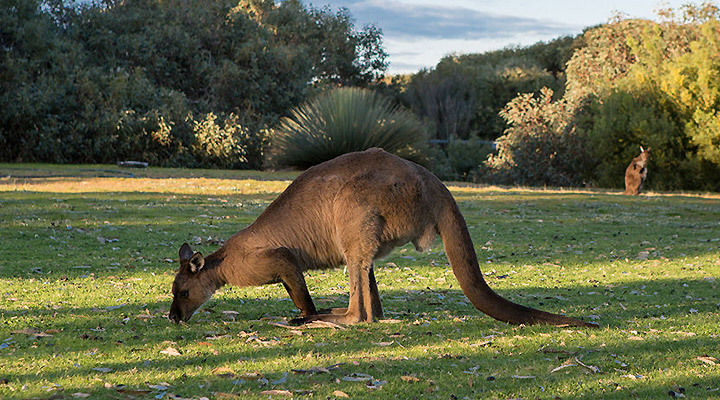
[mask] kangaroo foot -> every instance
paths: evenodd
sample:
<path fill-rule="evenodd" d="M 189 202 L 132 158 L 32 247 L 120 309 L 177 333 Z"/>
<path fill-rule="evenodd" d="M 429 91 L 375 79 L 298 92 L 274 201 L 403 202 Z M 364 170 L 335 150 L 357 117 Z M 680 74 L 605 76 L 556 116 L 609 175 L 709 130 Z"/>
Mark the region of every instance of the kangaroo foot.
<path fill-rule="evenodd" d="M 288 322 L 292 325 L 300 325 L 310 323 L 314 321 L 324 321 L 342 325 L 350 325 L 358 323 L 365 322 L 359 315 L 348 313 L 347 309 L 343 308 L 335 308 L 330 310 L 330 313 L 321 313 L 314 315 L 310 315 L 293 319 Z"/>

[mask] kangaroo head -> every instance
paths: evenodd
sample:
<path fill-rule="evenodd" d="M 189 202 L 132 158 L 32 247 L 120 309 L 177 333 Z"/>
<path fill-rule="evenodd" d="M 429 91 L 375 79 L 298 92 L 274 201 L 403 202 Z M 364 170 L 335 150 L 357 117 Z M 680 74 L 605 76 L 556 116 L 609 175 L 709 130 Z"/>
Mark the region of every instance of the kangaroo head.
<path fill-rule="evenodd" d="M 205 260 L 201 253 L 193 251 L 187 243 L 184 243 L 179 250 L 180 267 L 174 280 L 172 287 L 173 300 L 170 310 L 169 319 L 176 323 L 188 321 L 195 311 L 210 298 L 217 289 L 216 283 L 208 276 L 208 272 L 203 270 L 205 264 Z"/>
<path fill-rule="evenodd" d="M 641 145 L 640 150 L 641 148 L 641 153 L 639 156 L 644 160 L 648 160 L 650 154 L 651 148 L 643 149 Z"/>

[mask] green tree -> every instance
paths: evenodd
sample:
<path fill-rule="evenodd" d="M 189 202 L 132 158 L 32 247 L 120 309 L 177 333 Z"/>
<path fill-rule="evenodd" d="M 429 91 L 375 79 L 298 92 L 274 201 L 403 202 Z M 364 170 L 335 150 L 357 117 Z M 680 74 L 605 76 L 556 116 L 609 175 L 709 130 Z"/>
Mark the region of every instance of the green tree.
<path fill-rule="evenodd" d="M 512 47 L 497 51 L 478 54 L 453 55 L 443 58 L 434 69 L 421 71 L 411 76 L 407 84 L 402 85 L 402 94 L 398 96 L 402 102 L 431 124 L 435 130 L 434 137 L 440 139 L 457 138 L 462 139 L 479 138 L 490 140 L 499 137 L 505 128 L 505 122 L 498 114 L 510 100 L 520 93 L 530 92 L 537 93 L 543 87 L 549 87 L 556 93 L 556 97 L 562 96 L 565 79 L 565 65 L 575 47 L 583 43 L 571 37 L 562 37 L 547 43 L 540 43 L 526 47 Z"/>
<path fill-rule="evenodd" d="M 271 0 L 122 0 L 103 0 L 68 8 L 62 0 L 2 0 L 0 12 L 0 42 L 4 50 L 0 67 L 0 144 L 4 146 L 3 160 L 71 162 L 114 162 L 120 159 L 141 159 L 160 165 L 258 167 L 262 164 L 267 128 L 317 90 L 339 84 L 367 85 L 383 76 L 386 65 L 381 32 L 372 26 L 356 29 L 348 10 L 310 9 L 295 0 L 276 3 Z"/>

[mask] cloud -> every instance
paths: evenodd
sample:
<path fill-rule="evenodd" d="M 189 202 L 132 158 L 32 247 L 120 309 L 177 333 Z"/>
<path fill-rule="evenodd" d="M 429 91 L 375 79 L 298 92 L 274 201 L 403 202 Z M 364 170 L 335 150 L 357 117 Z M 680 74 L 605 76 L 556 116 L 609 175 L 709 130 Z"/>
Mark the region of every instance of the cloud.
<path fill-rule="evenodd" d="M 563 33 L 576 27 L 549 21 L 495 14 L 481 11 L 477 9 L 460 6 L 451 6 L 403 3 L 396 0 L 342 0 L 329 2 L 322 0 L 314 6 L 329 4 L 334 10 L 340 7 L 347 7 L 359 25 L 371 23 L 382 29 L 386 37 L 410 39 L 477 39 L 511 37 L 521 34 L 550 35 Z"/>

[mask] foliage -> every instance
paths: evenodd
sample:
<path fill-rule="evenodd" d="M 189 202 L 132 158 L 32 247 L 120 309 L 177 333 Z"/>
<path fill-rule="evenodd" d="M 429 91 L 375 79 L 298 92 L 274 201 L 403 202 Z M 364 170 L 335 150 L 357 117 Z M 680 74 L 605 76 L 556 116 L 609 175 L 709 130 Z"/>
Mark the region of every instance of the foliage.
<path fill-rule="evenodd" d="M 402 96 L 402 101 L 415 111 L 417 115 L 432 124 L 431 131 L 435 132 L 433 139 L 449 140 L 453 138 L 468 138 L 471 134 L 471 121 L 476 104 L 475 93 L 471 88 L 473 81 L 465 76 L 457 74 L 442 75 L 424 70 L 415 74 L 404 89 Z"/>
<path fill-rule="evenodd" d="M 603 327 L 595 331 L 540 326 L 513 326 L 493 320 L 474 309 L 459 288 L 439 241 L 422 254 L 407 245 L 374 264 L 386 321 L 342 328 L 281 327 L 273 324 L 298 315 L 281 284 L 244 288 L 224 287 L 185 325 L 172 325 L 167 319 L 178 248 L 186 240 L 205 255 L 217 250 L 218 243 L 252 222 L 288 184 L 293 174 L 250 171 L 222 171 L 152 168 L 135 171 L 135 179 L 99 177 L 86 165 L 0 165 L 0 176 L 14 176 L 0 181 L 0 229 L 3 241 L 0 257 L 0 380 L 0 396 L 4 399 L 59 398 L 206 398 L 268 400 L 267 390 L 279 391 L 272 398 L 342 398 L 341 391 L 351 398 L 544 398 L 661 399 L 681 387 L 688 398 L 708 398 L 720 390 L 717 338 L 717 280 L 720 274 L 717 222 L 720 218 L 719 196 L 666 195 L 632 198 L 599 192 L 450 187 L 469 226 L 487 283 L 502 295 L 525 305 L 593 320 Z M 347 306 L 347 278 L 342 270 L 308 271 L 305 278 L 319 308 Z M 22 178 L 22 174 L 55 178 Z"/>
<path fill-rule="evenodd" d="M 381 77 L 386 67 L 381 32 L 371 25 L 357 30 L 348 11 L 307 8 L 295 0 L 275 4 L 272 0 L 193 0 L 178 2 L 139 0 L 91 2 L 69 7 L 59 0 L 7 0 L 2 3 L 0 38 L 4 50 L 0 70 L 0 143 L 5 149 L 0 159 L 17 161 L 92 162 L 114 162 L 120 159 L 140 159 L 158 165 L 258 167 L 262 162 L 266 127 L 304 100 L 313 87 L 348 83 L 366 85 Z M 207 121 L 207 115 L 234 116 L 227 121 L 242 122 L 242 126 L 217 128 Z M 197 135 L 198 128 L 213 130 Z"/>
<path fill-rule="evenodd" d="M 307 168 L 349 152 L 365 150 L 372 147 L 380 147 L 387 151 L 413 160 L 422 161 L 427 138 L 425 127 L 411 112 L 393 104 L 391 99 L 366 89 L 356 88 L 339 88 L 320 95 L 292 111 L 289 117 L 283 118 L 271 136 L 272 155 L 270 161 L 273 165 Z"/>
<path fill-rule="evenodd" d="M 588 133 L 592 138 L 595 156 L 601 163 L 594 175 L 600 185 L 622 186 L 622 173 L 640 144 L 653 147 L 648 187 L 660 189 L 719 189 L 717 179 L 720 175 L 720 159 L 714 158 L 720 138 L 714 129 L 714 116 L 720 105 L 718 94 L 720 90 L 720 62 L 716 56 L 720 50 L 717 38 L 720 34 L 718 9 L 706 5 L 697 7 L 685 6 L 682 20 L 672 19 L 659 23 L 645 22 L 643 29 L 633 30 L 620 23 L 612 29 L 623 33 L 628 53 L 634 61 L 623 68 L 624 73 L 609 82 L 605 79 L 605 92 L 593 91 L 599 95 L 597 108 L 601 109 Z M 608 62 L 595 58 L 591 63 Z M 602 83 L 604 79 L 592 79 Z"/>
<path fill-rule="evenodd" d="M 431 171 L 442 180 L 461 181 L 470 181 L 474 180 L 483 168 L 483 163 L 493 151 L 493 146 L 492 142 L 478 139 L 472 139 L 464 140 L 457 139 L 449 141 L 445 147 L 433 147 L 428 152 L 428 166 Z"/>
<path fill-rule="evenodd" d="M 592 128 L 587 132 L 590 147 L 598 162 L 593 176 L 598 185 L 604 187 L 623 187 L 625 170 L 630 161 L 640 153 L 640 146 L 651 148 L 650 165 L 646 186 L 656 189 L 701 188 L 701 175 L 694 169 L 698 167 L 684 157 L 689 152 L 690 144 L 682 132 L 682 125 L 679 117 L 667 102 L 657 101 L 660 97 L 655 93 L 631 93 L 618 91 L 613 93 L 600 105 L 594 104 Z"/>
<path fill-rule="evenodd" d="M 637 155 L 640 145 L 652 147 L 647 187 L 659 189 L 719 189 L 720 167 L 717 149 L 720 139 L 717 129 L 716 115 L 720 104 L 720 62 L 716 56 L 720 50 L 720 14 L 715 6 L 706 3 L 699 6 L 684 6 L 682 17 L 674 17 L 672 11 L 666 10 L 662 13 L 665 20 L 659 23 L 645 20 L 619 20 L 585 31 L 582 40 L 584 45 L 575 51 L 567 66 L 567 90 L 556 106 L 568 110 L 563 117 L 572 138 L 586 138 L 588 143 L 579 143 L 549 151 L 515 153 L 517 148 L 501 145 L 501 157 L 489 160 L 493 171 L 504 170 L 506 182 L 539 184 L 544 179 L 527 179 L 536 175 L 555 176 L 558 168 L 552 154 L 567 154 L 563 175 L 574 171 L 575 178 L 565 180 L 566 184 L 576 185 L 587 183 L 622 188 L 624 171 L 632 158 Z M 509 123 L 526 125 L 525 131 L 539 135 L 543 132 L 558 132 L 547 128 L 544 120 L 533 120 L 530 116 L 545 113 L 541 108 L 551 107 L 544 101 L 530 105 L 522 119 L 508 119 Z M 527 141 L 528 148 L 549 148 L 556 145 L 551 138 L 542 139 L 544 145 Z M 500 140 L 515 143 L 507 134 Z M 529 97 L 522 94 L 516 101 L 523 102 Z M 507 132 L 512 135 L 512 124 Z M 572 159 L 579 154 L 583 157 Z"/>
<path fill-rule="evenodd" d="M 565 100 L 552 101 L 553 91 L 544 87 L 537 98 L 530 93 L 521 95 L 512 100 L 500 114 L 509 125 L 504 135 L 497 140 L 498 154 L 491 154 L 486 163 L 487 169 L 482 179 L 497 183 L 537 186 L 576 186 L 582 184 L 584 171 L 587 166 L 588 158 L 584 138 L 579 135 L 572 124 L 575 108 Z"/>
<path fill-rule="evenodd" d="M 263 131 L 252 131 L 241 123 L 238 116 L 234 114 L 229 115 L 218 123 L 218 117 L 212 113 L 208 113 L 203 120 L 193 122 L 193 131 L 195 139 L 192 151 L 198 160 L 198 165 L 205 167 L 238 168 L 247 167 L 249 160 L 261 160 L 263 146 L 268 134 Z M 257 169 L 261 165 L 252 165 Z"/>
<path fill-rule="evenodd" d="M 543 87 L 549 87 L 562 96 L 565 64 L 576 47 L 582 43 L 571 37 L 563 37 L 548 43 L 542 43 L 522 48 L 508 48 L 497 51 L 479 54 L 455 55 L 446 57 L 432 70 L 424 70 L 412 75 L 407 83 L 400 85 L 402 92 L 398 98 L 434 126 L 435 131 L 434 138 L 443 139 L 453 138 L 466 139 L 475 137 L 491 140 L 500 136 L 504 128 L 504 123 L 497 113 L 514 97 L 521 92 L 537 92 Z"/>

